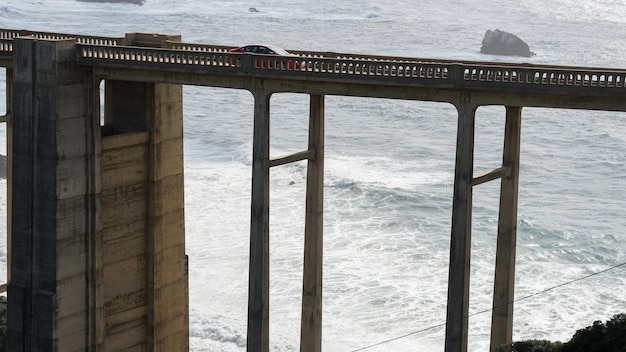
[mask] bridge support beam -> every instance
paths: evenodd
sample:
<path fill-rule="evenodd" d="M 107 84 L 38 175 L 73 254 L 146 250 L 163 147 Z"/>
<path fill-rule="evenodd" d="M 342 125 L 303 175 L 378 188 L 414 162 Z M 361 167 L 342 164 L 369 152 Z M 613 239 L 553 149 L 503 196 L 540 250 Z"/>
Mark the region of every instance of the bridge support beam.
<path fill-rule="evenodd" d="M 323 202 L 324 180 L 324 95 L 312 95 L 310 99 L 309 142 L 308 150 L 312 152 L 314 156 L 308 159 L 305 231 L 303 287 L 300 352 L 321 352 L 322 338 L 322 278 L 323 256 Z"/>
<path fill-rule="evenodd" d="M 183 138 L 182 86 L 177 84 L 151 83 L 109 80 L 105 82 L 105 98 L 101 164 L 102 221 L 101 254 L 103 271 L 100 289 L 104 308 L 99 332 L 105 335 L 103 350 L 122 350 L 138 346 L 151 351 L 187 351 L 189 347 L 188 334 L 188 266 L 185 250 Z M 145 33 L 129 33 L 125 38 L 126 45 L 154 47 L 167 47 L 167 41 L 180 41 L 180 35 L 157 35 Z"/>
<path fill-rule="evenodd" d="M 269 352 L 269 201 L 270 137 L 270 112 L 269 108 L 271 93 L 260 90 L 253 92 L 255 101 L 254 116 L 252 181 L 250 243 L 248 316 L 247 339 L 247 352 Z"/>
<path fill-rule="evenodd" d="M 457 103 L 458 119 L 455 174 L 452 217 L 448 289 L 445 352 L 467 352 L 470 274 L 471 230 L 472 208 L 473 155 L 474 147 L 475 113 L 477 106 L 471 104 L 470 97 L 463 92 L 459 103 Z"/>
<path fill-rule="evenodd" d="M 469 97 L 463 96 L 457 106 L 459 111 L 452 223 L 452 231 L 448 288 L 448 299 L 445 352 L 466 352 L 468 344 L 468 330 L 470 274 L 472 208 L 472 200 L 473 186 L 492 179 L 501 178 L 501 186 L 494 291 L 491 336 L 491 351 L 495 351 L 499 345 L 512 343 L 515 267 L 515 258 L 520 147 L 521 107 L 506 106 L 506 119 L 502 167 L 487 175 L 473 176 L 473 159 L 475 124 L 475 113 L 477 106 L 471 104 Z"/>
<path fill-rule="evenodd" d="M 78 351 L 121 350 L 188 351 L 188 300 L 187 259 L 185 255 L 182 120 L 182 86 L 170 84 L 112 81 L 106 83 L 105 126 L 99 124 L 99 91 L 91 68 L 76 63 L 76 45 L 74 40 L 51 40 L 22 37 L 14 40 L 14 89 L 12 119 L 12 175 L 11 280 L 8 290 L 8 343 L 10 351 Z"/>
<path fill-rule="evenodd" d="M 97 232 L 96 210 L 97 206 L 97 166 L 95 161 L 98 126 L 92 105 L 93 87 L 89 69 L 76 65 L 75 40 L 38 40 L 32 37 L 14 38 L 14 89 L 12 119 L 12 190 L 18 197 L 12 196 L 11 243 L 11 280 L 8 290 L 8 324 L 7 331 L 9 351 L 77 351 L 94 350 L 96 343 L 94 324 L 96 317 L 94 280 L 96 276 L 94 252 L 86 249 L 92 248 Z"/>
<path fill-rule="evenodd" d="M 512 343 L 513 321 L 513 307 L 514 297 L 517 218 L 520 148 L 521 122 L 521 107 L 507 107 L 502 167 L 510 167 L 510 175 L 501 179 L 501 185 L 498 230 L 493 303 L 491 334 L 491 345 L 490 350 L 493 352 L 500 345 Z"/>
<path fill-rule="evenodd" d="M 13 128 L 12 115 L 13 93 L 13 68 L 6 68 L 6 150 L 6 168 L 7 190 L 7 256 L 6 260 L 7 264 L 7 285 L 11 280 L 11 236 L 8 234 L 11 234 L 12 208 L 11 203 L 12 205 L 12 155 L 13 141 L 12 134 Z"/>
<path fill-rule="evenodd" d="M 118 81 L 106 81 L 105 125 L 103 129 L 102 145 L 101 216 L 102 221 L 101 252 L 103 272 L 100 288 L 104 307 L 100 331 L 109 338 L 104 340 L 103 350 L 121 350 L 140 345 L 151 351 L 188 351 L 188 270 L 185 249 L 182 90 L 181 85 Z"/>

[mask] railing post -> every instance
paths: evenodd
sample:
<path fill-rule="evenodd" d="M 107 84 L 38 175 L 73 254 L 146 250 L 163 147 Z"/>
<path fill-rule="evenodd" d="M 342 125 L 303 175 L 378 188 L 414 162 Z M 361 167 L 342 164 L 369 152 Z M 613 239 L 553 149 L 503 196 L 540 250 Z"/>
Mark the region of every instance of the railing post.
<path fill-rule="evenodd" d="M 510 176 L 502 178 L 501 183 L 499 215 L 495 274 L 493 304 L 491 332 L 491 351 L 495 351 L 498 346 L 512 343 L 514 290 L 517 224 L 518 189 L 520 149 L 521 107 L 507 107 L 503 156 L 503 167 L 510 167 Z"/>
<path fill-rule="evenodd" d="M 247 352 L 269 352 L 269 176 L 270 160 L 269 149 L 270 117 L 269 104 L 271 93 L 261 90 L 253 92 L 255 101 L 254 116 L 252 183 L 249 276 L 248 320 L 247 337 Z"/>
<path fill-rule="evenodd" d="M 324 162 L 324 95 L 311 95 L 310 100 L 309 143 L 309 151 L 314 151 L 314 158 L 308 158 L 307 177 L 306 211 L 305 230 L 304 265 L 301 328 L 301 335 L 300 352 L 321 352 L 322 336 L 322 274 L 323 252 L 323 210 Z"/>
<path fill-rule="evenodd" d="M 471 224 L 472 212 L 472 190 L 475 117 L 476 106 L 471 105 L 469 93 L 462 93 L 457 108 L 459 114 L 458 121 L 454 190 L 452 216 L 452 230 L 450 248 L 450 255 L 447 310 L 445 352 L 467 352 L 467 346 L 469 301 L 470 275 Z"/>

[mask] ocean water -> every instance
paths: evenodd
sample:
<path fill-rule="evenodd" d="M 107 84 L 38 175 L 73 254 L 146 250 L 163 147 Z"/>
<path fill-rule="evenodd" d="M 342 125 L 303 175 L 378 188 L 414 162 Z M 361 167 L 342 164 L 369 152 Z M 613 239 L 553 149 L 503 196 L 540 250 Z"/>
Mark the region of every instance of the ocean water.
<path fill-rule="evenodd" d="M 352 351 L 392 339 L 366 351 L 443 351 L 444 340 L 457 114 L 450 104 L 330 96 L 326 98 L 326 129 L 323 345 L 324 351 Z M 472 1 L 401 0 L 352 2 L 287 0 L 147 0 L 145 6 L 85 3 L 72 0 L 4 0 L 0 8 L 0 27 L 123 37 L 126 32 L 180 33 L 184 41 L 236 46 L 251 43 L 273 43 L 287 49 L 333 51 L 432 58 L 504 61 L 626 68 L 626 4 L 616 0 L 568 0 Z M 576 330 L 626 310 L 624 266 L 556 289 L 551 288 L 623 263 L 626 257 L 626 113 L 526 108 L 522 112 L 522 136 L 514 339 L 568 340 Z M 253 99 L 248 91 L 187 86 L 184 90 L 186 240 L 190 267 L 190 339 L 193 351 L 244 351 L 246 335 Z M 270 336 L 272 351 L 299 351 L 299 331 L 306 165 L 298 162 L 271 170 L 271 271 Z M 488 350 L 498 211 L 499 182 L 495 181 L 474 189 L 469 350 Z M 273 156 L 307 149 L 308 97 L 300 94 L 277 94 L 272 97 L 271 152 Z M 480 107 L 477 113 L 475 173 L 500 166 L 504 117 L 504 107 Z M 519 35 L 537 55 L 531 58 L 499 57 L 479 54 L 483 32 L 497 28 Z M 0 224 L 0 275 L 6 275 L 6 226 Z M 4 112 L 4 84 L 0 81 L 0 113 Z M 0 192 L 0 205 L 6 204 L 5 192 Z M 0 222 L 6 223 L 6 214 L 0 211 Z M 0 139 L 7 135 L 2 125 Z"/>

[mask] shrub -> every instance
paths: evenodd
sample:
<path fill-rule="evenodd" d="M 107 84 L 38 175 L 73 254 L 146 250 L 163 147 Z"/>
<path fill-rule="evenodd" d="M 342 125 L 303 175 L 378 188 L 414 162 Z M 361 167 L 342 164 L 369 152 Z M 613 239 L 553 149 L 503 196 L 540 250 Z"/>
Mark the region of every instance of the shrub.
<path fill-rule="evenodd" d="M 577 331 L 571 339 L 567 343 L 553 342 L 542 340 L 529 340 L 517 342 L 506 346 L 499 346 L 495 352 L 626 352 L 626 314 L 622 313 L 614 316 L 604 324 L 600 321 L 595 321 L 592 325 Z"/>
<path fill-rule="evenodd" d="M 626 314 L 622 313 L 614 316 L 605 325 L 600 321 L 595 321 L 593 325 L 577 331 L 569 342 L 564 344 L 562 352 L 621 352 L 626 351 Z"/>
<path fill-rule="evenodd" d="M 515 342 L 509 346 L 501 346 L 496 349 L 496 352 L 561 352 L 562 343 L 558 342 L 553 342 L 545 340 L 526 340 L 524 341 Z"/>

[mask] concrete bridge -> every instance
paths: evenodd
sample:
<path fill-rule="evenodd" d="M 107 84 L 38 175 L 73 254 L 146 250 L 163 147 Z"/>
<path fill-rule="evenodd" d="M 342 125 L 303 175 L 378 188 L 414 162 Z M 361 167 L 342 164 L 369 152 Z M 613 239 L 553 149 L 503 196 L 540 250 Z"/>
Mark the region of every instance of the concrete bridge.
<path fill-rule="evenodd" d="M 472 203 L 473 186 L 501 178 L 501 188 L 492 319 L 491 348 L 512 341 L 521 110 L 525 107 L 626 111 L 626 71 L 615 69 L 437 60 L 324 52 L 292 51 L 296 56 L 243 55 L 228 52 L 229 47 L 182 43 L 180 36 L 136 33 L 114 38 L 0 29 L 0 66 L 6 68 L 7 113 L 1 120 L 7 123 L 9 215 L 8 335 L 10 351 L 106 351 L 129 350 L 188 351 L 188 283 L 184 227 L 183 175 L 182 84 L 245 89 L 254 94 L 254 116 L 247 351 L 269 351 L 269 168 L 300 160 L 308 160 L 302 304 L 301 352 L 322 351 L 322 268 L 324 137 L 324 95 L 339 95 L 442 102 L 453 104 L 459 112 L 452 218 L 445 352 L 467 351 Z M 285 91 L 310 95 L 309 149 L 273 159 L 269 152 L 270 96 Z M 475 110 L 483 105 L 501 105 L 507 107 L 502 164 L 480 174 L 473 174 Z M 99 100 L 102 81 L 106 90 L 104 101 Z"/>

